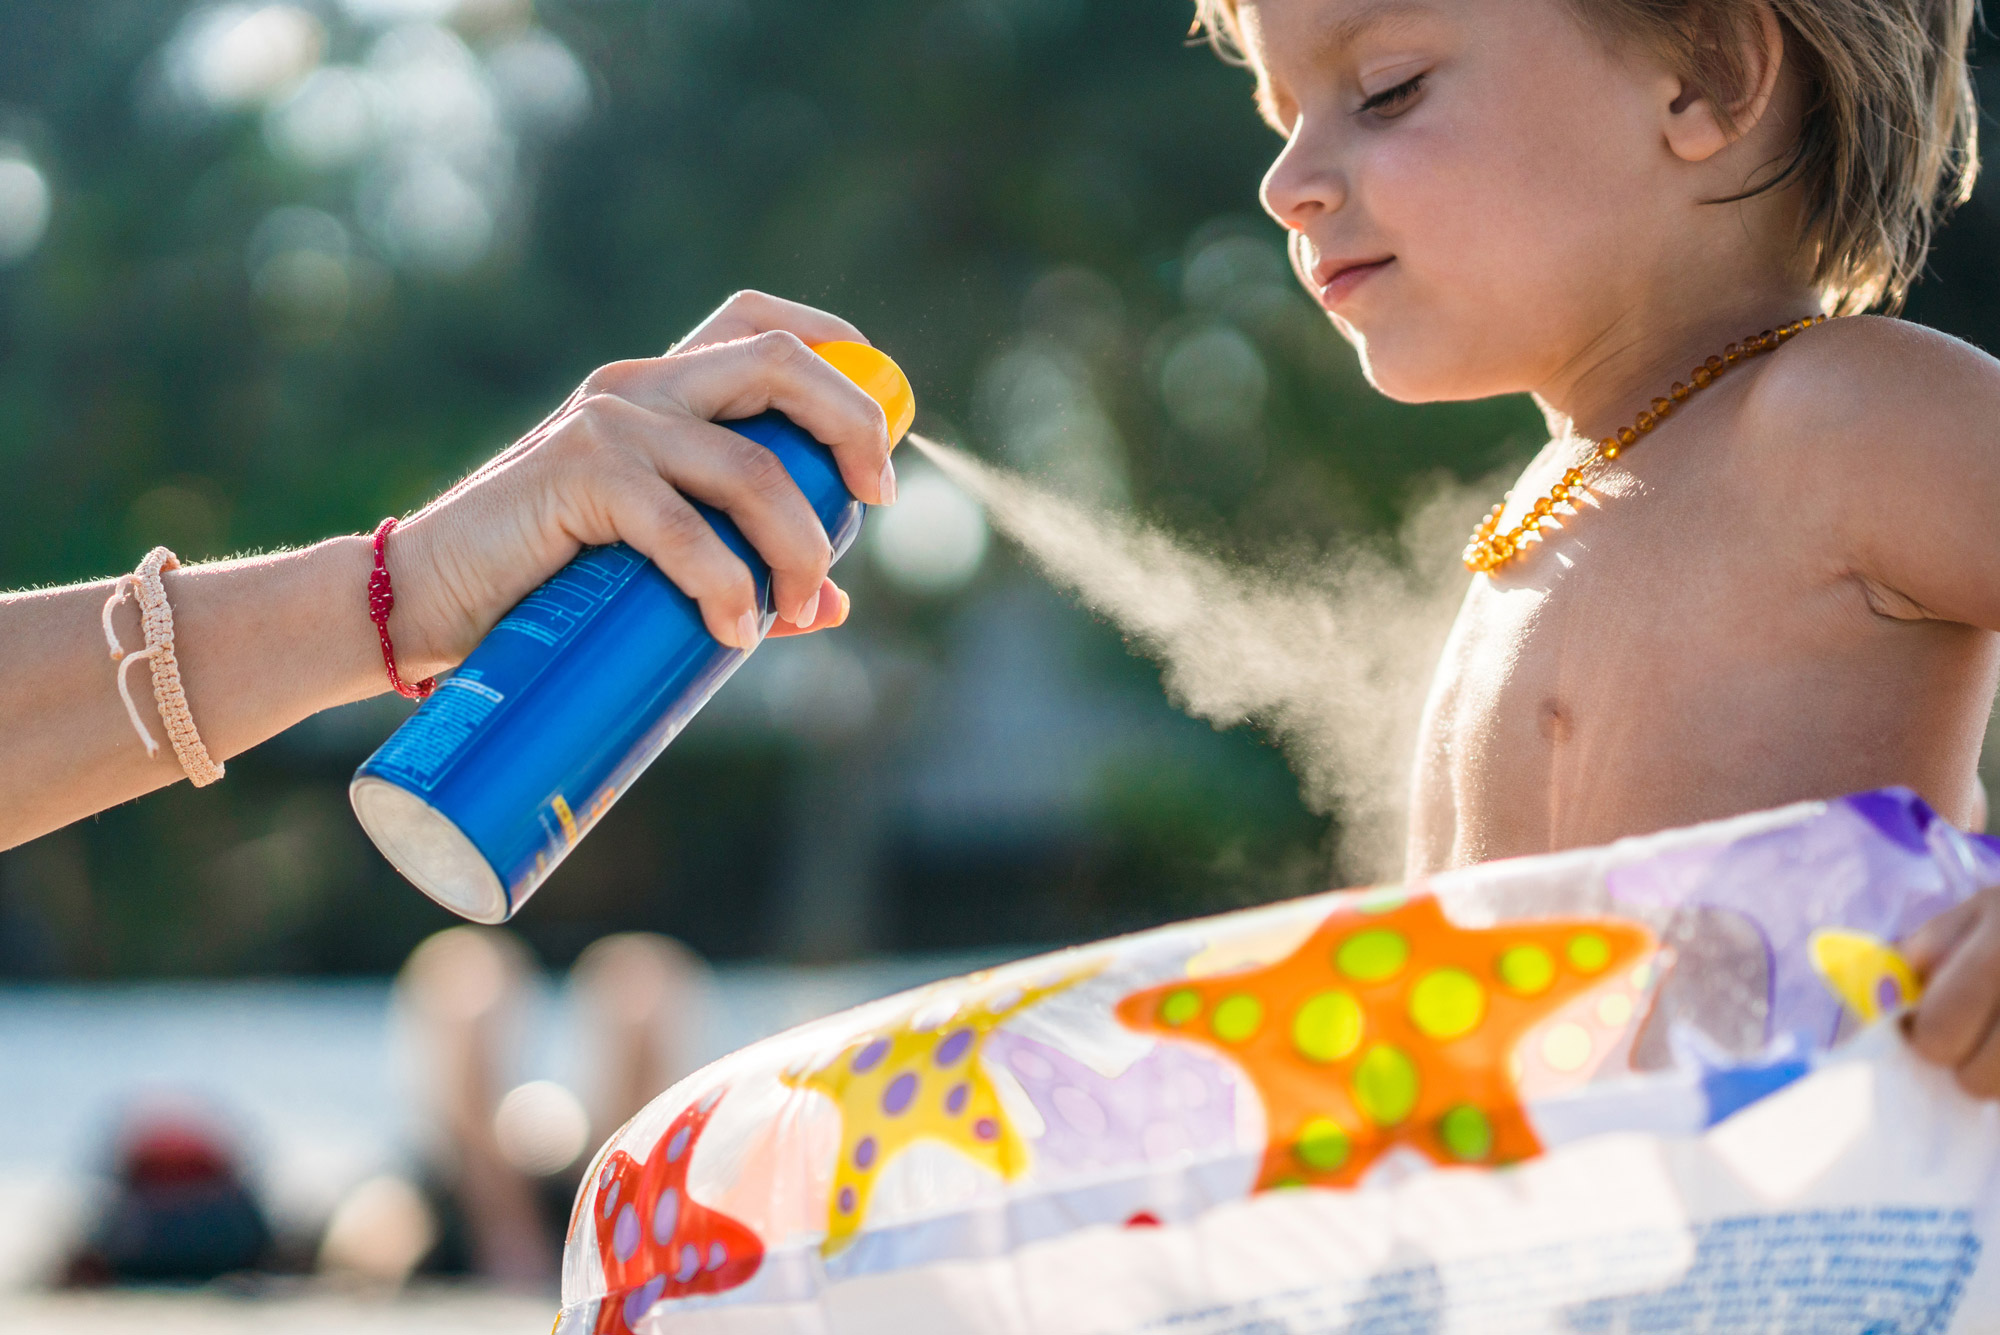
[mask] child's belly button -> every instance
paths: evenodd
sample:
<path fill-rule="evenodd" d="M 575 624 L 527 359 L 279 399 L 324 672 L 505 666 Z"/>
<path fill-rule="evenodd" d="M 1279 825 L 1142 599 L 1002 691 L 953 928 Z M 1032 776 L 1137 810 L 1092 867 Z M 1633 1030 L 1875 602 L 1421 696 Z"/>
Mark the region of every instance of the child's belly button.
<path fill-rule="evenodd" d="M 1568 707 L 1558 698 L 1548 696 L 1541 703 L 1537 711 L 1537 722 L 1540 735 L 1553 745 L 1559 745 L 1569 740 L 1574 731 L 1574 719 Z"/>

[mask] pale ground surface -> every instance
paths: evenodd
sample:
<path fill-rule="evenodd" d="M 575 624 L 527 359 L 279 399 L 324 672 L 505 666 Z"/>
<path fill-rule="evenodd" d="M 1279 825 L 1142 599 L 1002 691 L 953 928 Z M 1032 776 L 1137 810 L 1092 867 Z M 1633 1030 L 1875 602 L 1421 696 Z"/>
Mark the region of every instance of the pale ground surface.
<path fill-rule="evenodd" d="M 393 1300 L 307 1290 L 289 1295 L 249 1299 L 204 1292 L 107 1294 L 0 1294 L 0 1331 L 13 1335 L 375 1335 L 545 1335 L 555 1319 L 556 1298 L 505 1296 L 461 1288 L 416 1288 Z"/>

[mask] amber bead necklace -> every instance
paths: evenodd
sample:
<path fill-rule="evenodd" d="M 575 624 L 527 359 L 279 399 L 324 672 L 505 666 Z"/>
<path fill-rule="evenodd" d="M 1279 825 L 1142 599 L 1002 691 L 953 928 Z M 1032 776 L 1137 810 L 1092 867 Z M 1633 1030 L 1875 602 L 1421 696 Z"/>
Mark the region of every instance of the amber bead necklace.
<path fill-rule="evenodd" d="M 1576 465 L 1566 470 L 1557 484 L 1525 511 L 1522 518 L 1507 534 L 1496 531 L 1509 499 L 1505 497 L 1476 527 L 1463 554 L 1464 565 L 1474 573 L 1490 573 L 1522 554 L 1531 534 L 1539 541 L 1542 524 L 1555 516 L 1557 506 L 1567 506 L 1570 514 L 1578 513 L 1572 497 L 1585 490 L 1586 477 L 1601 463 L 1613 460 L 1668 417 L 1690 395 L 1709 386 L 1735 364 L 1773 350 L 1807 328 L 1825 322 L 1824 314 L 1801 319 L 1727 346 L 1720 356 L 1711 356 L 1692 370 L 1689 383 L 1675 381 L 1664 396 L 1653 398 L 1648 408 L 1639 412 L 1634 423 L 1595 443 L 1588 455 Z"/>

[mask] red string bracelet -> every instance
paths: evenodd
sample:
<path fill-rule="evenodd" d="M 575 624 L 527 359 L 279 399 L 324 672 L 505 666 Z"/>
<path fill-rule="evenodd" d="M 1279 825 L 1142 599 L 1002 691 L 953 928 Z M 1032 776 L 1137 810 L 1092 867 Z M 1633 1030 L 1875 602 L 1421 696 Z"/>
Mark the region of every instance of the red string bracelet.
<path fill-rule="evenodd" d="M 399 521 L 392 516 L 381 521 L 373 536 L 374 565 L 368 583 L 368 603 L 370 616 L 378 630 L 387 677 L 393 689 L 406 698 L 419 701 L 427 699 L 436 688 L 436 677 L 428 677 L 412 685 L 403 681 L 397 667 L 387 622 L 396 602 L 385 560 L 385 544 L 390 533 Z"/>

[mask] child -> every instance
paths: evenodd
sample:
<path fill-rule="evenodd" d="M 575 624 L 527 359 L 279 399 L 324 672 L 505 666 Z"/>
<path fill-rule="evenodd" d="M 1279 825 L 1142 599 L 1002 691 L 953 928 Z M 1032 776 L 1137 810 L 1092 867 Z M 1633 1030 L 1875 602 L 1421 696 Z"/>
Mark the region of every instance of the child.
<path fill-rule="evenodd" d="M 1877 785 L 1908 784 L 1961 826 L 1984 823 L 1976 765 L 2000 659 L 2000 363 L 1958 341 L 1863 309 L 1895 307 L 1920 268 L 1934 220 L 1968 191 L 1977 159 L 1966 63 L 1970 0 L 1199 0 L 1209 33 L 1250 65 L 1261 112 L 1287 140 L 1262 185 L 1265 208 L 1292 233 L 1295 266 L 1383 393 L 1406 402 L 1534 393 L 1552 436 L 1465 552 L 1476 574 L 1438 669 L 1422 726 L 1408 858 L 1412 874 L 1498 857 L 1544 852 Z M 2000 889 L 1938 921 L 1909 946 L 1931 980 L 1911 1030 L 1917 1046 L 1980 1095 L 2000 1096 Z"/>

